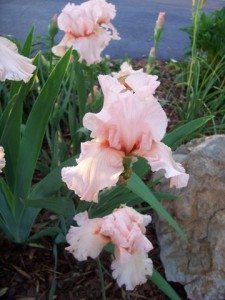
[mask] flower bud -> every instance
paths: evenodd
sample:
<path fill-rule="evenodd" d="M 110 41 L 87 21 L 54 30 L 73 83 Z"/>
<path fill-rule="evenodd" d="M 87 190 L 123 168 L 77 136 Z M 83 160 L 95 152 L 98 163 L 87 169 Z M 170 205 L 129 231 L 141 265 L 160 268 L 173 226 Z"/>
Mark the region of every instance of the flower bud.
<path fill-rule="evenodd" d="M 154 58 L 155 60 L 156 55 L 156 51 L 155 47 L 152 47 L 150 50 L 149 54 L 149 58 Z"/>
<path fill-rule="evenodd" d="M 161 36 L 162 33 L 164 28 L 165 18 L 165 12 L 159 12 L 158 16 L 154 30 L 154 44 L 155 48 L 157 48 L 157 44 L 159 43 Z"/>
<path fill-rule="evenodd" d="M 165 12 L 159 12 L 158 17 L 156 22 L 156 26 L 158 29 L 162 29 L 164 25 L 165 19 Z"/>
<path fill-rule="evenodd" d="M 156 58 L 156 48 L 154 47 L 153 46 L 150 50 L 147 62 L 146 71 L 149 74 L 151 74 L 151 72 L 153 68 Z"/>
<path fill-rule="evenodd" d="M 57 18 L 57 14 L 55 14 L 51 19 L 51 20 L 48 26 L 48 32 L 51 38 L 54 39 L 54 38 L 58 32 Z"/>
<path fill-rule="evenodd" d="M 201 0 L 201 7 L 202 9 L 205 4 L 206 0 Z"/>

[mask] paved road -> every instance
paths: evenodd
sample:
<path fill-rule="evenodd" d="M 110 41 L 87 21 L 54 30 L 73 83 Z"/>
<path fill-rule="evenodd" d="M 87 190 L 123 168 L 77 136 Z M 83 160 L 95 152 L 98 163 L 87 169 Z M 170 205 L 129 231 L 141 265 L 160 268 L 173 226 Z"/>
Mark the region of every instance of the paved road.
<path fill-rule="evenodd" d="M 191 12 L 191 4 L 192 0 L 110 0 L 116 5 L 117 11 L 117 15 L 113 23 L 117 28 L 122 39 L 119 41 L 113 41 L 105 52 L 113 57 L 121 58 L 127 55 L 134 58 L 140 58 L 148 54 L 149 50 L 152 45 L 153 30 L 158 11 L 166 11 L 166 24 L 164 37 L 159 49 L 158 57 L 162 59 L 171 59 L 169 58 L 181 59 L 188 44 L 188 38 L 186 34 L 180 31 L 180 28 L 190 24 Z M 29 28 L 33 23 L 36 28 L 36 34 L 41 35 L 46 34 L 49 20 L 54 13 L 59 13 L 64 6 L 69 0 L 0 0 L 0 34 L 11 34 L 22 40 L 24 39 Z M 205 9 L 208 11 L 225 6 L 225 0 L 206 0 L 206 4 Z M 77 0 L 76 3 L 80 3 L 84 1 Z"/>

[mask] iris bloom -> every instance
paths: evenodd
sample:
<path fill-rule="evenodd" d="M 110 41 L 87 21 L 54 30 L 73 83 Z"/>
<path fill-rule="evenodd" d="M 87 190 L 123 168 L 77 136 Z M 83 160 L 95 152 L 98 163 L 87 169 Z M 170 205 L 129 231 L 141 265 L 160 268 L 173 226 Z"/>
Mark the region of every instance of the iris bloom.
<path fill-rule="evenodd" d="M 119 209 L 115 209 L 113 213 L 102 218 L 89 219 L 87 212 L 81 213 L 75 216 L 75 220 L 79 227 L 71 227 L 66 238 L 70 246 L 66 249 L 73 254 L 75 258 L 81 261 L 86 260 L 87 257 L 96 258 L 100 253 L 105 245 L 110 242 L 115 245 L 115 256 L 111 266 L 113 271 L 112 275 L 116 279 L 119 286 L 126 285 L 126 290 L 133 290 L 135 286 L 147 282 L 147 276 L 152 275 L 153 269 L 152 262 L 147 253 L 154 248 L 151 243 L 145 236 L 146 231 L 145 227 L 151 222 L 151 217 L 148 215 L 143 215 L 137 212 L 133 209 L 129 207 L 124 206 Z"/>
<path fill-rule="evenodd" d="M 99 191 L 105 188 L 115 186 L 124 170 L 123 162 L 126 157 L 132 160 L 138 156 L 144 157 L 148 162 L 153 172 L 163 169 L 166 178 L 170 178 L 170 186 L 181 188 L 186 186 L 189 178 L 181 164 L 175 162 L 173 158 L 171 149 L 163 143 L 161 141 L 165 134 L 168 121 L 165 113 L 159 102 L 154 96 L 155 91 L 159 84 L 156 76 L 148 75 L 141 70 L 135 72 L 124 65 L 121 71 L 121 76 L 114 75 L 114 77 L 107 75 L 98 77 L 104 96 L 104 104 L 102 110 L 98 113 L 88 113 L 84 116 L 83 125 L 91 131 L 92 140 L 81 144 L 81 155 L 77 161 L 78 165 L 74 167 L 62 168 L 62 179 L 67 185 L 69 189 L 74 190 L 79 195 L 82 200 L 98 202 L 98 195 Z"/>
<path fill-rule="evenodd" d="M 18 51 L 17 47 L 14 43 L 7 39 L 3 37 L 0 37 L 0 81 L 4 81 L 7 79 L 15 81 L 18 81 L 23 80 L 24 82 L 28 82 L 33 75 L 32 73 L 33 73 L 36 68 L 32 63 L 31 59 L 30 59 L 19 54 Z"/>
<path fill-rule="evenodd" d="M 79 53 L 81 62 L 84 59 L 88 65 L 101 61 L 101 53 L 109 43 L 110 39 L 119 39 L 118 33 L 114 27 L 109 21 L 114 18 L 116 13 L 115 6 L 103 0 L 91 0 L 78 5 L 69 2 L 64 8 L 58 18 L 58 27 L 66 33 L 58 45 L 52 48 L 53 53 L 58 56 L 63 56 L 67 48 L 71 47 Z"/>

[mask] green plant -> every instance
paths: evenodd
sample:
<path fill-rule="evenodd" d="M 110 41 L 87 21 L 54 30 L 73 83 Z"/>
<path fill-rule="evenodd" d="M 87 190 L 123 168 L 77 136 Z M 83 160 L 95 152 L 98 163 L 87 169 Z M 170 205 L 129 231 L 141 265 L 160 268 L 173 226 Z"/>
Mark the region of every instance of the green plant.
<path fill-rule="evenodd" d="M 221 59 L 225 54 L 225 35 L 224 31 L 225 23 L 225 7 L 221 9 L 214 11 L 211 13 L 207 14 L 204 12 L 200 11 L 197 22 L 198 29 L 196 34 L 195 32 L 196 24 L 189 27 L 184 28 L 183 31 L 187 32 L 189 35 L 191 45 L 196 44 L 196 49 L 200 55 L 206 55 L 208 61 L 211 62 L 215 60 L 217 61 Z"/>
<path fill-rule="evenodd" d="M 25 206 L 25 201 L 29 196 L 33 176 L 47 126 L 60 86 L 68 65 L 71 53 L 70 49 L 52 71 L 48 79 L 39 94 L 29 114 L 25 124 L 23 124 L 23 103 L 36 78 L 36 73 L 33 77 L 27 84 L 23 83 L 12 83 L 11 90 L 11 97 L 3 111 L 0 120 L 0 144 L 5 148 L 6 157 L 5 180 L 1 177 L 0 208 L 0 227 L 12 241 L 19 243 L 26 243 L 30 233 L 31 227 L 37 215 L 40 210 L 29 208 Z M 28 36 L 22 51 L 22 53 L 28 55 L 31 48 L 32 37 L 33 31 Z M 41 54 L 37 54 L 34 60 L 34 64 L 37 65 Z M 24 126 L 23 132 L 21 132 L 22 126 Z"/>
<path fill-rule="evenodd" d="M 222 31 L 218 31 L 218 33 L 208 32 L 206 28 L 206 23 L 212 25 L 213 21 L 216 27 L 221 25 L 224 20 L 221 20 L 222 16 L 225 12 L 225 10 L 217 11 L 207 17 L 202 11 L 203 2 L 198 0 L 193 3 L 192 26 L 185 30 L 190 33 L 191 45 L 190 59 L 185 63 L 180 63 L 179 77 L 178 82 L 183 88 L 186 98 L 182 106 L 177 106 L 177 109 L 181 118 L 184 122 L 194 120 L 197 118 L 209 115 L 213 115 L 214 117 L 208 125 L 208 126 L 203 129 L 206 134 L 223 132 L 225 127 L 224 120 L 224 113 L 225 109 L 224 102 L 225 92 L 224 79 L 225 57 L 224 48 L 219 46 L 221 51 L 219 53 L 216 49 L 220 42 L 212 41 L 212 39 L 207 39 L 203 33 L 204 31 L 221 41 L 224 39 L 219 37 Z M 216 45 L 211 45 L 211 43 Z"/>
<path fill-rule="evenodd" d="M 185 240 L 185 234 L 171 215 L 166 211 L 161 202 L 163 198 L 171 198 L 170 194 L 155 193 L 154 186 L 158 183 L 151 180 L 142 180 L 143 176 L 150 172 L 149 167 L 144 159 L 139 158 L 134 166 L 133 172 L 125 182 L 119 184 L 114 188 L 101 191 L 99 205 L 82 201 L 70 191 L 64 187 L 61 178 L 62 167 L 76 164 L 75 159 L 80 152 L 80 143 L 90 139 L 88 130 L 82 127 L 82 120 L 85 113 L 89 111 L 98 112 L 102 106 L 102 95 L 95 96 L 94 85 L 97 75 L 103 72 L 108 73 L 110 69 L 107 59 L 101 64 L 89 67 L 84 63 L 80 63 L 78 53 L 69 49 L 64 57 L 58 61 L 52 54 L 42 55 L 38 53 L 33 62 L 38 66 L 37 71 L 29 83 L 14 83 L 3 88 L 6 95 L 0 121 L 0 144 L 5 148 L 6 160 L 5 178 L 1 178 L 0 185 L 0 227 L 13 242 L 20 243 L 30 243 L 46 235 L 54 237 L 54 250 L 55 264 L 54 269 L 56 273 L 57 263 L 57 244 L 64 242 L 68 226 L 72 223 L 73 215 L 88 209 L 90 217 L 104 216 L 110 213 L 117 207 L 125 203 L 138 209 L 153 209 L 165 219 L 177 232 Z M 167 134 L 162 142 L 173 148 L 179 146 L 182 141 L 209 121 L 211 117 L 206 116 L 183 124 Z M 44 227 L 39 231 L 30 236 L 32 224 L 42 208 L 53 212 L 58 215 L 56 226 Z M 155 269 L 150 279 L 172 299 L 180 299 L 176 293 Z M 29 56 L 31 49 L 33 31 L 31 31 L 22 50 L 23 54 Z M 98 260 L 99 271 L 102 285 L 102 293 L 104 298 L 104 286 L 101 262 Z M 34 185 L 34 177 L 35 171 L 41 171 L 41 179 Z M 54 277 L 49 297 L 53 297 L 54 293 L 56 275 Z M 88 94 L 92 100 L 87 104 Z M 51 36 L 51 46 L 55 37 Z M 70 61 L 73 52 L 73 62 Z"/>

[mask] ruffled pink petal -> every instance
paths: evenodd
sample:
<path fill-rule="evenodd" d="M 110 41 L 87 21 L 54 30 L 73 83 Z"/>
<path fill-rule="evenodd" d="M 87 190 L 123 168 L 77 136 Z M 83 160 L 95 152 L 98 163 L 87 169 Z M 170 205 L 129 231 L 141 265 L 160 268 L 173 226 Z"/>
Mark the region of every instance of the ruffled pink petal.
<path fill-rule="evenodd" d="M 179 168 L 179 169 L 181 173 L 181 174 L 178 175 L 171 178 L 170 181 L 170 187 L 173 188 L 171 187 L 181 188 L 186 187 L 188 184 L 189 178 L 189 174 L 187 174 L 186 175 L 185 170 L 182 166 L 178 164 L 177 168 Z"/>
<path fill-rule="evenodd" d="M 87 2 L 91 7 L 91 9 L 96 8 L 97 8 L 99 12 L 98 21 L 97 21 L 100 25 L 103 23 L 107 24 L 115 17 L 116 13 L 115 5 L 108 3 L 104 0 L 91 0 Z"/>
<path fill-rule="evenodd" d="M 52 48 L 52 52 L 57 56 L 62 57 L 66 52 L 68 48 L 73 47 L 73 43 L 75 39 L 74 36 L 69 33 L 66 33 L 60 43 Z"/>
<path fill-rule="evenodd" d="M 138 212 L 132 208 L 127 206 L 125 206 L 122 208 L 124 213 L 125 213 L 129 216 L 131 221 L 136 223 L 140 228 L 143 234 L 144 233 L 146 232 L 145 227 L 151 223 L 152 219 L 150 215 L 144 215 Z"/>
<path fill-rule="evenodd" d="M 137 223 L 134 223 L 127 238 L 127 239 L 129 246 L 127 249 L 130 253 L 132 253 L 137 251 L 148 252 L 152 250 L 153 249 L 153 245 L 152 244 L 146 237 L 140 228 Z"/>
<path fill-rule="evenodd" d="M 147 277 L 152 275 L 153 271 L 153 267 L 152 260 L 148 256 L 146 252 L 138 251 L 131 254 L 122 248 L 117 248 L 115 254 L 115 259 L 112 263 L 111 267 L 113 271 L 112 274 L 114 279 L 116 279 L 119 286 L 125 285 L 127 290 L 133 290 L 136 286 L 144 283 L 147 281 Z"/>
<path fill-rule="evenodd" d="M 91 201 L 98 202 L 98 194 L 100 190 L 110 187 L 115 186 L 118 180 L 120 175 L 123 171 L 123 153 L 110 148 L 106 145 L 97 141 L 93 140 L 82 144 L 81 155 L 78 160 L 78 165 L 75 167 L 68 167 L 62 169 L 62 179 L 67 185 L 69 189 L 74 190 L 74 192 L 80 196 L 81 200 Z"/>
<path fill-rule="evenodd" d="M 158 78 L 158 76 L 153 75 L 149 75 L 143 72 L 136 72 L 129 75 L 128 76 L 125 80 L 126 84 L 134 91 L 137 92 L 143 90 L 145 91 L 146 97 L 153 95 L 155 92 L 155 91 L 160 84 L 161 83 L 157 80 Z"/>
<path fill-rule="evenodd" d="M 87 211 L 84 212 L 80 213 L 79 213 L 75 215 L 73 219 L 75 220 L 78 226 L 82 226 L 88 223 L 89 221 L 89 219 Z"/>
<path fill-rule="evenodd" d="M 84 60 L 86 61 L 88 65 L 96 63 L 101 61 L 101 53 L 108 44 L 111 38 L 109 33 L 106 30 L 99 28 L 98 31 L 87 37 L 82 37 L 76 38 L 72 35 L 70 33 L 66 33 L 60 43 L 52 48 L 52 52 L 57 56 L 61 56 L 60 57 L 64 55 L 67 49 L 71 47 L 79 53 L 80 57 L 80 61 Z"/>
<path fill-rule="evenodd" d="M 57 24 L 59 29 L 64 31 L 68 33 L 71 32 L 72 26 L 71 27 L 71 22 L 73 22 L 71 15 L 73 12 L 73 11 L 77 9 L 77 6 L 73 3 L 68 3 L 62 10 L 62 11 L 59 15 L 57 19 Z"/>
<path fill-rule="evenodd" d="M 131 152 L 135 149 L 143 149 L 150 150 L 152 139 L 157 140 L 161 140 L 164 135 L 166 130 L 167 120 L 165 113 L 157 100 L 153 97 L 147 101 L 138 97 L 136 94 L 130 91 L 114 92 L 111 88 L 110 92 L 103 91 L 105 95 L 103 109 L 97 114 L 89 113 L 84 119 L 84 126 L 92 131 L 91 137 L 96 138 L 98 137 L 109 141 L 109 145 L 114 148 L 120 150 L 125 151 L 127 154 Z M 117 87 L 114 85 L 113 89 Z"/>
<path fill-rule="evenodd" d="M 80 261 L 86 260 L 88 257 L 95 258 L 99 255 L 103 248 L 110 240 L 106 237 L 105 237 L 99 233 L 101 226 L 102 222 L 101 218 L 92 219 L 88 219 L 86 211 L 85 213 L 81 213 L 77 216 L 75 216 L 74 220 L 79 220 L 77 224 L 82 226 L 78 227 L 71 226 L 69 231 L 66 237 L 66 241 L 71 245 L 65 249 L 69 251 L 69 252 L 73 254 L 76 259 Z M 82 219 L 87 220 L 84 224 Z"/>
<path fill-rule="evenodd" d="M 76 39 L 73 44 L 73 48 L 79 52 L 81 62 L 83 60 L 87 61 L 86 62 L 88 66 L 89 65 L 100 62 L 102 58 L 101 57 L 101 53 L 109 43 L 110 39 L 111 41 L 111 36 L 109 32 L 99 27 L 93 34 L 87 37 L 81 37 Z"/>
<path fill-rule="evenodd" d="M 153 142 L 152 147 L 150 151 L 146 153 L 142 153 L 140 152 L 139 154 L 144 156 L 148 161 L 150 165 L 153 172 L 157 171 L 162 169 L 165 170 L 165 177 L 167 178 L 171 178 L 171 186 L 175 186 L 178 188 L 186 187 L 189 179 L 189 175 L 185 173 L 185 170 L 180 163 L 176 163 L 173 158 L 172 156 L 172 152 L 170 148 L 164 144 L 159 142 Z"/>
<path fill-rule="evenodd" d="M 17 45 L 10 40 L 6 38 L 2 37 L 0 37 L 0 45 L 4 46 L 16 53 L 18 53 L 18 50 Z"/>
<path fill-rule="evenodd" d="M 129 244 L 127 238 L 129 235 L 132 224 L 130 219 L 128 215 L 124 213 L 117 212 L 117 209 L 116 211 L 109 215 L 104 217 L 101 229 L 101 233 L 106 236 L 109 236 L 113 244 L 124 248 L 128 248 Z"/>
<path fill-rule="evenodd" d="M 108 75 L 99 75 L 98 78 L 100 85 L 104 95 L 104 104 L 102 110 L 98 113 L 97 114 L 91 113 L 86 113 L 83 119 L 83 123 L 84 127 L 85 127 L 92 131 L 91 136 L 91 137 L 95 138 L 96 137 L 102 137 L 104 138 L 108 136 L 108 126 L 104 126 L 110 121 L 111 117 L 110 111 L 110 107 L 114 102 L 118 101 L 118 97 L 117 94 L 123 90 L 124 90 L 124 86 L 118 82 L 118 80 Z"/>
<path fill-rule="evenodd" d="M 76 39 L 76 37 L 87 36 L 93 33 L 95 27 L 95 23 L 97 19 L 95 20 L 91 10 L 89 10 L 85 9 L 85 7 L 81 5 L 77 5 L 69 3 L 64 8 L 61 13 L 58 17 L 58 27 L 62 30 L 73 35 Z"/>
<path fill-rule="evenodd" d="M 17 81 L 23 80 L 24 82 L 28 82 L 31 78 L 36 67 L 32 64 L 32 60 L 19 54 L 16 45 L 7 39 L 2 37 L 0 37 L 0 81 L 4 81 L 7 79 Z"/>
<path fill-rule="evenodd" d="M 114 72 L 112 73 L 113 77 L 118 78 L 116 79 L 123 78 L 124 78 L 131 74 L 143 72 L 143 69 L 135 70 L 134 71 L 132 67 L 128 62 L 125 61 L 125 63 L 124 61 L 120 67 L 120 68 L 119 72 Z"/>
<path fill-rule="evenodd" d="M 113 243 L 118 246 L 133 250 L 136 250 L 140 248 L 134 248 L 135 239 L 139 245 L 143 250 L 148 248 L 150 244 L 143 234 L 146 231 L 145 228 L 151 221 L 151 217 L 148 215 L 143 215 L 139 213 L 132 208 L 126 206 L 122 206 L 124 207 L 114 210 L 112 214 L 103 217 L 103 221 L 101 231 L 101 233 L 105 235 L 110 237 Z M 150 247 L 148 251 L 151 251 Z"/>
<path fill-rule="evenodd" d="M 155 93 L 155 91 L 160 84 L 161 83 L 157 80 L 159 76 L 151 75 L 150 75 L 144 72 L 143 69 L 135 70 L 133 70 L 132 66 L 126 62 L 125 62 L 120 66 L 120 71 L 116 73 L 114 71 L 113 76 L 116 78 L 121 82 L 124 82 L 124 86 L 134 91 L 135 92 L 140 92 L 139 96 L 146 98 L 147 98 Z M 145 91 L 142 94 L 141 91 Z"/>
<path fill-rule="evenodd" d="M 109 75 L 99 75 L 98 78 L 98 80 L 104 96 L 104 107 L 108 107 L 117 100 L 115 93 L 119 93 L 123 91 L 124 90 L 124 86 L 115 78 Z"/>

